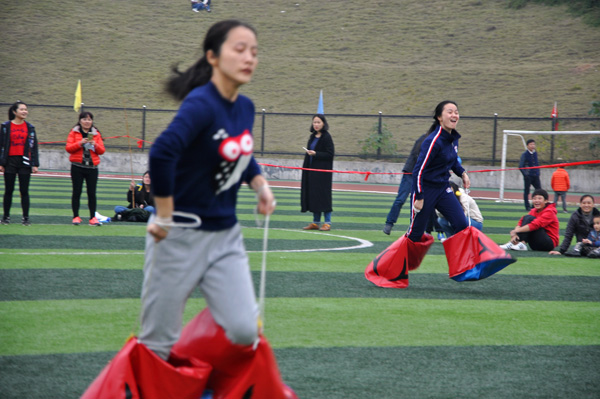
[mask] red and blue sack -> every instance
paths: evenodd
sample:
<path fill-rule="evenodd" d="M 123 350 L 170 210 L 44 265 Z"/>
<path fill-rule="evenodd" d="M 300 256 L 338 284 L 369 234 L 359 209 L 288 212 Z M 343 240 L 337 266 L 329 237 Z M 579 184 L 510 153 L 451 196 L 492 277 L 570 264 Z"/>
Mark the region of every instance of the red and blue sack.
<path fill-rule="evenodd" d="M 432 236 L 428 234 L 424 234 L 419 242 L 412 242 L 405 234 L 383 251 L 365 268 L 365 278 L 378 286 L 388 288 L 406 288 L 409 284 L 409 279 L 408 274 L 410 270 L 414 270 L 418 268 L 434 240 Z"/>
<path fill-rule="evenodd" d="M 482 232 L 474 227 L 470 226 L 465 229 L 453 235 L 443 242 L 445 252 L 449 267 L 449 277 L 456 281 L 474 281 L 484 279 L 496 273 L 512 263 L 517 262 L 507 252 L 502 249 L 493 241 Z"/>

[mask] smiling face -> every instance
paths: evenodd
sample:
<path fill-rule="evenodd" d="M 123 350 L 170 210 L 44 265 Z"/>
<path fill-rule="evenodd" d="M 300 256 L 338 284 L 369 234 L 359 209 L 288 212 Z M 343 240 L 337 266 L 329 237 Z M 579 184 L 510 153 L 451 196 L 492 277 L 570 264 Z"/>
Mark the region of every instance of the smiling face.
<path fill-rule="evenodd" d="M 27 118 L 28 114 L 28 110 L 27 105 L 23 104 L 19 104 L 14 112 L 15 118 L 12 120 L 17 122 L 21 122 Z"/>
<path fill-rule="evenodd" d="M 594 206 L 594 202 L 592 198 L 590 197 L 585 197 L 581 200 L 580 204 L 581 210 L 582 208 L 583 213 L 588 214 L 591 212 Z"/>
<path fill-rule="evenodd" d="M 256 34 L 251 30 L 243 26 L 239 26 L 230 30 L 227 35 L 227 39 L 222 44 L 218 56 L 211 49 L 207 53 L 207 59 L 213 68 L 213 78 L 225 83 L 233 84 L 236 87 L 249 82 L 258 63 L 258 59 L 257 55 L 258 49 Z"/>
<path fill-rule="evenodd" d="M 447 131 L 451 133 L 454 128 L 455 129 L 459 119 L 459 115 L 457 105 L 449 103 L 444 106 L 442 113 L 437 118 L 442 128 Z"/>
<path fill-rule="evenodd" d="M 80 119 L 79 122 L 84 131 L 87 132 L 90 130 L 93 124 L 93 121 L 91 117 L 87 116 L 84 116 L 86 117 Z"/>
<path fill-rule="evenodd" d="M 533 207 L 538 210 L 544 209 L 548 202 L 549 201 L 543 197 L 545 196 L 540 195 L 536 195 L 532 197 L 532 199 Z"/>

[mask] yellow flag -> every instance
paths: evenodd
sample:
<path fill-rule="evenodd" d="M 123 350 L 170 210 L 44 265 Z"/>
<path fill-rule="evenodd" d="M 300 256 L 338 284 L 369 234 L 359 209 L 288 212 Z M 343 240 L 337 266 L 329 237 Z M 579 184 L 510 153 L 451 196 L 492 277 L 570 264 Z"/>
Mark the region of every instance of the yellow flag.
<path fill-rule="evenodd" d="M 74 107 L 75 112 L 79 112 L 81 108 L 82 99 L 81 80 L 78 80 L 78 81 L 77 87 L 75 92 Z"/>

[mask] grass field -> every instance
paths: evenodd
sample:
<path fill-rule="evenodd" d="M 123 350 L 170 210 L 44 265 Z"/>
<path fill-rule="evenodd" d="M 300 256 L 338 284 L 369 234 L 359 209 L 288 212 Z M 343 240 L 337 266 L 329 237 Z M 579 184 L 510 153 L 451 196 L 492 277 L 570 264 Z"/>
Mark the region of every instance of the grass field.
<path fill-rule="evenodd" d="M 519 261 L 491 278 L 476 283 L 457 283 L 449 279 L 442 245 L 436 240 L 420 268 L 411 274 L 411 286 L 404 290 L 376 288 L 363 277 L 364 267 L 406 229 L 407 209 L 403 209 L 398 227 L 389 238 L 380 231 L 394 196 L 359 192 L 335 192 L 333 230 L 329 233 L 300 231 L 311 218 L 299 212 L 299 191 L 291 189 L 275 188 L 279 208 L 270 222 L 265 333 L 274 347 L 285 380 L 303 399 L 367 398 L 598 398 L 600 391 L 600 261 L 589 259 L 569 259 L 536 252 L 515 253 Z M 70 225 L 70 180 L 64 178 L 34 177 L 31 184 L 33 225 L 25 228 L 18 223 L 0 227 L 0 396 L 4 398 L 77 398 L 137 327 L 143 260 L 144 224 L 112 223 L 97 227 Z M 479 205 L 485 218 L 484 232 L 498 243 L 504 243 L 523 206 L 480 200 Z M 260 269 L 262 231 L 256 227 L 252 211 L 255 197 L 246 188 L 241 189 L 238 209 L 256 285 Z M 99 183 L 99 213 L 111 216 L 113 206 L 124 203 L 126 182 L 102 179 Z M 188 303 L 185 314 L 186 322 L 205 305 L 197 292 Z M 13 221 L 20 221 L 20 207 L 16 196 L 12 214 Z M 562 230 L 569 215 L 559 214 Z M 86 215 L 86 198 L 84 193 L 81 215 Z"/>

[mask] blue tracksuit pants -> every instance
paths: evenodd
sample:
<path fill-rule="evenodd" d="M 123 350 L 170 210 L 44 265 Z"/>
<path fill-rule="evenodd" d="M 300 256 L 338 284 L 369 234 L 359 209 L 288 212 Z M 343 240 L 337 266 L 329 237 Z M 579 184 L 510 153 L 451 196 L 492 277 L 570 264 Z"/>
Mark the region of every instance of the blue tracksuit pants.
<path fill-rule="evenodd" d="M 441 212 L 454 228 L 456 233 L 466 228 L 468 224 L 462 208 L 455 194 L 449 186 L 437 187 L 427 185 L 423 185 L 424 202 L 422 210 L 415 214 L 413 209 L 414 199 L 414 191 L 411 195 L 411 222 L 407 234 L 409 239 L 415 242 L 419 242 L 426 229 L 428 221 L 430 217 L 435 217 L 435 209 Z"/>

